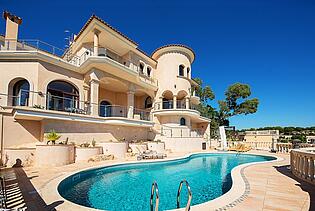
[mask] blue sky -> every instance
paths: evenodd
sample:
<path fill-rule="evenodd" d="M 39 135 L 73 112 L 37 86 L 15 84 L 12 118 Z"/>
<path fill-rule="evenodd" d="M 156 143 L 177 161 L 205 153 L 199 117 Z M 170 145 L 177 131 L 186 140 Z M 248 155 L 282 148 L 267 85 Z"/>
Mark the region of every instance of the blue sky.
<path fill-rule="evenodd" d="M 7 1 L 0 0 L 0 8 L 6 9 L 23 18 L 23 22 L 20 28 L 19 39 L 39 39 L 59 47 L 64 47 L 64 30 L 69 30 L 76 34 L 86 21 L 93 13 L 100 17 L 140 44 L 140 48 L 149 53 L 161 45 L 172 43 L 183 43 L 193 48 L 196 54 L 196 59 L 192 66 L 193 76 L 203 78 L 204 83 L 210 85 L 216 94 L 216 99 L 212 102 L 213 106 L 217 107 L 217 100 L 224 98 L 224 92 L 228 86 L 236 82 L 248 83 L 251 87 L 253 96 L 259 98 L 260 102 L 258 113 L 252 115 L 233 117 L 230 123 L 240 128 L 271 126 L 308 126 L 315 125 L 315 1 L 309 0 L 227 0 L 189 1 L 181 0 L 171 1 L 165 0 L 119 1 L 62 1 L 58 0 L 50 1 L 19 1 L 15 0 Z M 4 22 L 1 18 L 1 33 L 4 34 Z"/>

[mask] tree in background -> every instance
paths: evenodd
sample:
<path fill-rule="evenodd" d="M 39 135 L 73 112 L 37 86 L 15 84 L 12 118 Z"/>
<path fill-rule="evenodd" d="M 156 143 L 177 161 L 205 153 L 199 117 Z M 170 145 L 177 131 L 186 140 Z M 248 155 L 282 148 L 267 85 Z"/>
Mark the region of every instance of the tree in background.
<path fill-rule="evenodd" d="M 201 102 L 200 103 L 197 107 L 197 109 L 200 113 L 203 116 L 207 118 L 211 119 L 210 127 L 216 129 L 214 128 L 218 128 L 218 125 L 216 120 L 215 119 L 217 115 L 217 113 L 216 109 L 211 106 L 210 103 L 211 101 L 215 99 L 215 95 L 213 91 L 210 86 L 203 86 L 203 81 L 199 78 L 195 78 L 194 81 L 197 82 L 199 86 L 193 88 L 193 91 L 195 91 L 197 96 L 199 97 Z M 214 137 L 215 135 L 215 130 L 211 130 L 211 137 Z"/>
<path fill-rule="evenodd" d="M 295 134 L 297 135 L 292 135 L 291 140 L 291 141 L 296 140 L 300 140 L 301 142 L 306 143 L 307 139 L 306 141 L 306 136 L 301 134 Z"/>
<path fill-rule="evenodd" d="M 201 103 L 197 106 L 197 110 L 201 113 L 201 115 L 212 120 L 210 126 L 212 128 L 211 133 L 211 137 L 215 138 L 218 127 L 222 125 L 228 126 L 230 117 L 243 114 L 245 115 L 254 113 L 258 110 L 259 101 L 257 98 L 249 99 L 251 92 L 249 85 L 246 84 L 236 83 L 228 87 L 227 91 L 225 93 L 226 99 L 218 101 L 219 106 L 218 110 L 212 107 L 210 103 L 215 97 L 214 93 L 210 86 L 203 86 L 203 81 L 199 78 L 193 79 L 200 85 L 194 88 L 196 95 L 200 97 Z"/>
<path fill-rule="evenodd" d="M 240 83 L 236 83 L 230 86 L 229 86 L 225 94 L 226 97 L 225 100 L 219 100 L 218 102 L 219 106 L 218 119 L 220 125 L 225 125 L 228 123 L 228 119 L 233 116 L 245 114 L 244 115 L 252 114 L 256 112 L 257 112 L 259 102 L 258 98 L 248 99 L 249 98 L 251 94 L 251 90 L 249 85 Z"/>
<path fill-rule="evenodd" d="M 203 81 L 199 78 L 195 78 L 194 81 L 200 86 L 194 88 L 195 91 L 197 96 L 199 96 L 202 103 L 207 104 L 207 103 L 209 100 L 213 100 L 215 97 L 215 95 L 213 91 L 209 85 L 203 87 Z"/>

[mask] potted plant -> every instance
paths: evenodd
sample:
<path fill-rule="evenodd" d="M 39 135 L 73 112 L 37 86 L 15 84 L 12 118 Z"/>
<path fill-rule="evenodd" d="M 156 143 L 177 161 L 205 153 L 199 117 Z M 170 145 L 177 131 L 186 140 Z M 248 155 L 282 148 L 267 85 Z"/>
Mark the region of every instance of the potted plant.
<path fill-rule="evenodd" d="M 55 144 L 57 139 L 58 140 L 61 136 L 56 133 L 55 130 L 51 130 L 46 136 L 47 141 L 48 139 L 47 144 L 48 145 L 50 141 L 54 146 Z"/>
<path fill-rule="evenodd" d="M 50 132 L 45 135 L 45 138 L 48 140 L 46 145 L 36 145 L 36 149 L 35 154 L 36 159 L 35 162 L 36 166 L 60 166 L 67 165 L 75 162 L 75 146 L 70 144 L 68 144 L 69 138 L 66 138 L 66 140 L 56 144 L 56 141 L 60 139 L 61 135 L 57 134 L 53 128 Z"/>

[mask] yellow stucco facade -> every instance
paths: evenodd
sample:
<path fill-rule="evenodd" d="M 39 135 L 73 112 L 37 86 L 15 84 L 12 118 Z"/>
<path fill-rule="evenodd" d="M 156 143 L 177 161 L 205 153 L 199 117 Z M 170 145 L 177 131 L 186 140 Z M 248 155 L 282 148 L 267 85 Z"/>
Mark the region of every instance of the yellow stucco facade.
<path fill-rule="evenodd" d="M 166 131 L 172 131 L 171 135 L 177 138 L 184 135 L 190 138 L 200 138 L 209 133 L 209 119 L 203 118 L 194 107 L 199 103 L 199 99 L 192 91 L 196 83 L 191 79 L 192 65 L 195 55 L 191 48 L 181 45 L 169 45 L 159 48 L 150 56 L 139 49 L 137 44 L 96 16 L 92 16 L 76 36 L 67 50 L 61 54 L 56 53 L 58 49 L 53 47 L 51 51 L 37 47 L 38 45 L 25 42 L 21 40 L 17 41 L 18 35 L 18 28 L 21 23 L 18 19 L 6 18 L 6 36 L 0 36 L 0 88 L 1 144 L 3 148 L 35 145 L 45 140 L 45 134 L 53 129 L 61 135 L 61 141 L 67 139 L 71 142 L 80 143 L 95 140 L 99 142 L 105 142 L 118 139 L 133 140 L 162 139 L 169 135 Z"/>

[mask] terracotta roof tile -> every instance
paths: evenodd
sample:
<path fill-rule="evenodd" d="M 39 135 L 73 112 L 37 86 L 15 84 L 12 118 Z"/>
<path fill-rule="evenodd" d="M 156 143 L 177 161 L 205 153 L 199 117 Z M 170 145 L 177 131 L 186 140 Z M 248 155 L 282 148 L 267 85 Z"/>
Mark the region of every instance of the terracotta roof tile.
<path fill-rule="evenodd" d="M 192 52 L 195 58 L 195 53 L 192 48 L 191 48 L 188 46 L 181 44 L 167 44 L 169 45 L 165 45 L 158 48 L 152 52 L 151 56 L 153 56 L 154 53 L 163 48 L 175 46 L 176 47 L 181 47 L 186 48 Z"/>
<path fill-rule="evenodd" d="M 78 39 L 83 32 L 88 26 L 92 21 L 94 19 L 95 19 L 99 21 L 117 33 L 122 36 L 129 41 L 138 46 L 138 45 L 139 44 L 132 40 L 121 32 L 116 29 L 99 17 L 93 14 L 88 20 L 85 24 L 81 29 L 74 40 L 75 42 Z M 149 58 L 156 62 L 156 60 L 154 59 L 148 54 L 139 48 L 137 47 L 136 49 L 140 52 L 142 53 Z M 66 52 L 69 50 L 67 49 L 65 52 Z"/>
<path fill-rule="evenodd" d="M 99 17 L 93 14 L 85 24 L 79 32 L 75 39 L 73 40 L 76 41 L 87 27 L 92 21 L 94 19 L 98 20 L 99 21 L 114 31 L 122 36 L 129 41 L 136 45 L 139 45 L 134 41 L 132 40 L 121 32 L 116 29 L 106 22 Z"/>
<path fill-rule="evenodd" d="M 20 25 L 21 23 L 22 25 L 22 18 L 19 17 L 14 15 L 7 11 L 4 11 L 3 14 L 4 19 L 8 18 L 12 21 Z"/>

